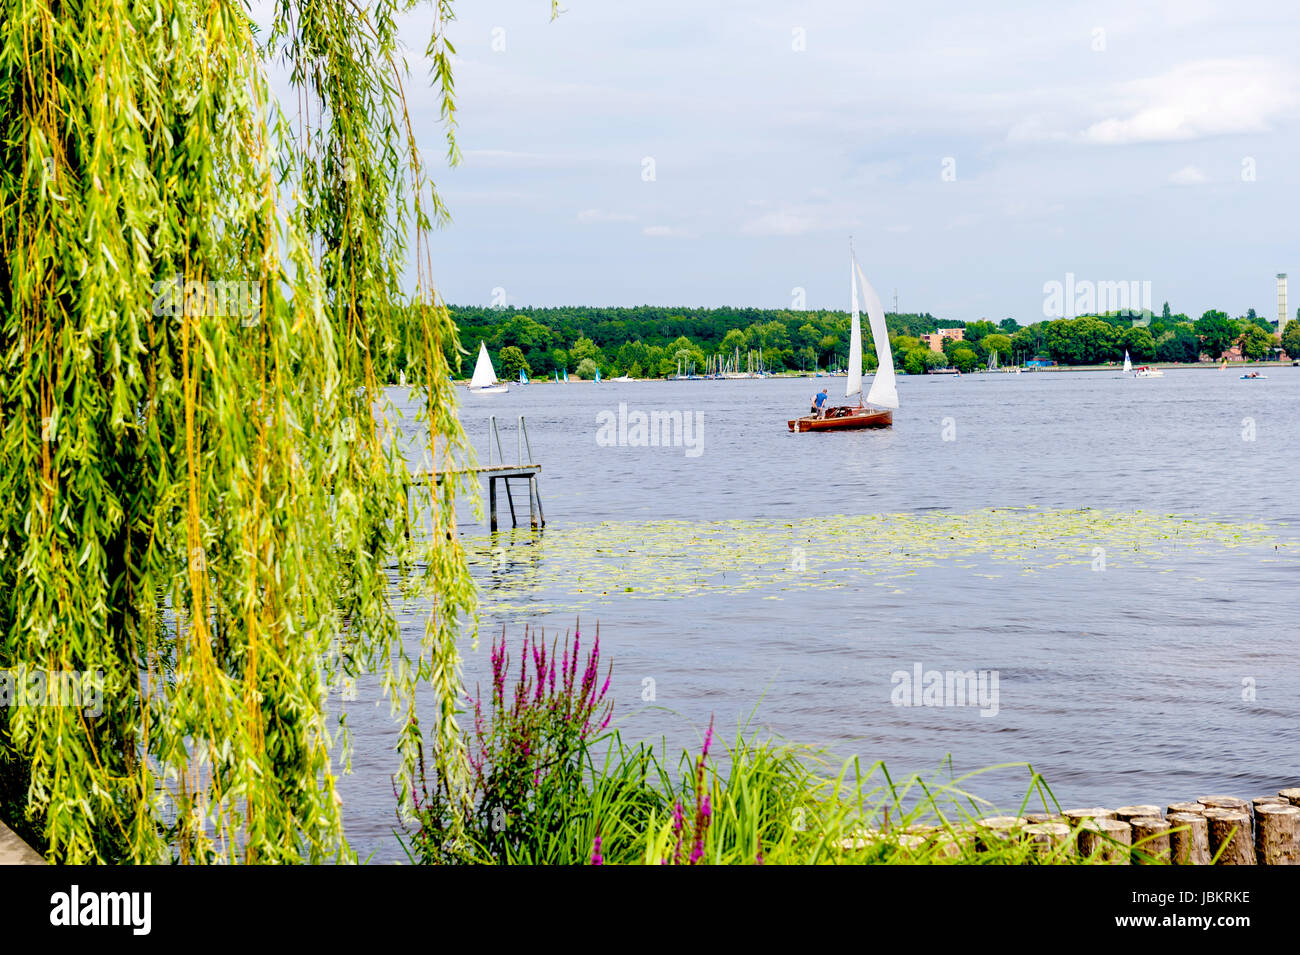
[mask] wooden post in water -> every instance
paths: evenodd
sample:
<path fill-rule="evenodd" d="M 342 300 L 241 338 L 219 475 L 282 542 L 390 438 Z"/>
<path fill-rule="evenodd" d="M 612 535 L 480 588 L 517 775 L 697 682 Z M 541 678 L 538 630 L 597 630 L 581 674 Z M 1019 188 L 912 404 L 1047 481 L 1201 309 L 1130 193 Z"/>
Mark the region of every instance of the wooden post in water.
<path fill-rule="evenodd" d="M 1293 805 L 1300 806 L 1300 788 L 1287 788 L 1279 791 L 1279 796 L 1285 798 Z"/>
<path fill-rule="evenodd" d="M 977 848 L 982 851 L 991 850 L 1018 842 L 1022 837 L 1026 821 L 1023 817 L 995 816 L 978 820 L 976 824 L 977 840 Z"/>
<path fill-rule="evenodd" d="M 1168 815 L 1167 819 L 1172 828 L 1169 834 L 1171 854 L 1171 861 L 1176 865 L 1208 865 L 1211 859 L 1207 821 L 1201 812 L 1173 812 Z"/>
<path fill-rule="evenodd" d="M 1112 864 L 1130 864 L 1131 826 L 1127 823 L 1111 818 L 1087 818 L 1083 822 L 1078 834 L 1079 853 L 1086 859 L 1092 858 Z"/>
<path fill-rule="evenodd" d="M 1061 814 L 1067 824 L 1076 825 L 1080 822 L 1090 819 L 1116 819 L 1116 811 L 1098 806 L 1093 808 L 1087 808 L 1064 810 Z"/>
<path fill-rule="evenodd" d="M 1058 823 L 1063 821 L 1063 816 L 1059 813 L 1026 813 L 1024 817 L 1028 823 L 1032 824 L 1053 823 Z"/>
<path fill-rule="evenodd" d="M 1162 814 L 1159 806 L 1153 805 L 1134 805 L 1118 807 L 1115 812 L 1115 818 L 1128 823 L 1139 817 L 1154 818 L 1160 818 Z"/>
<path fill-rule="evenodd" d="M 1166 811 L 1166 815 L 1170 816 L 1176 813 L 1190 813 L 1198 815 L 1203 815 L 1205 807 L 1198 802 L 1180 802 L 1169 804 Z"/>
<path fill-rule="evenodd" d="M 1256 807 L 1256 829 L 1255 846 L 1258 865 L 1300 865 L 1300 808 L 1290 805 L 1265 804 Z"/>
<path fill-rule="evenodd" d="M 1164 819 L 1154 815 L 1134 817 L 1130 820 L 1133 847 L 1132 854 L 1132 862 L 1139 865 L 1160 864 L 1168 864 L 1171 859 L 1170 823 Z"/>
<path fill-rule="evenodd" d="M 489 500 L 490 522 L 490 530 L 495 532 L 498 528 L 497 511 L 497 501 L 496 478 L 489 475 L 488 479 L 489 483 Z"/>
<path fill-rule="evenodd" d="M 1070 843 L 1071 828 L 1062 822 L 1040 822 L 1027 825 L 1024 830 L 1025 836 L 1030 843 L 1035 856 L 1042 857 L 1064 854 L 1072 854 L 1073 847 Z"/>
<path fill-rule="evenodd" d="M 1205 811 L 1208 828 L 1211 856 L 1217 856 L 1217 865 L 1255 865 L 1255 848 L 1250 825 L 1250 815 L 1245 811 L 1229 809 L 1210 808 Z"/>
<path fill-rule="evenodd" d="M 1217 795 L 1219 796 L 1212 796 L 1198 797 L 1197 801 L 1207 809 L 1224 809 L 1242 811 L 1250 810 L 1250 805 L 1246 800 L 1232 796 Z"/>

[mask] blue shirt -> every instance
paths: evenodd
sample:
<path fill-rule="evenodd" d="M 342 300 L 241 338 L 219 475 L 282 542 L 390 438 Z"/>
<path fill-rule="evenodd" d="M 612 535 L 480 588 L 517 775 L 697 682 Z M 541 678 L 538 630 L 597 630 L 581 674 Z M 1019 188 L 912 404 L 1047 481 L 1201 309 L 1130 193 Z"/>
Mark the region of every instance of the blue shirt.
<path fill-rule="evenodd" d="M 815 397 L 815 404 L 819 409 L 823 404 L 829 395 L 823 392 L 819 392 Z"/>

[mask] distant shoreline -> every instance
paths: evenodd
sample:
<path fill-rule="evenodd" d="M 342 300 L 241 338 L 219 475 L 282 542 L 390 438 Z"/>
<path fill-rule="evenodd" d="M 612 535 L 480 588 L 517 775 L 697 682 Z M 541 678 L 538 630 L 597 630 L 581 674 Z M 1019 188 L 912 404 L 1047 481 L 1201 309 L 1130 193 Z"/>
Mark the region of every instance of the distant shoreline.
<path fill-rule="evenodd" d="M 1276 367 L 1293 367 L 1293 362 L 1289 361 L 1245 361 L 1229 362 L 1225 369 L 1222 364 L 1210 362 L 1185 363 L 1151 362 L 1136 367 L 1150 367 L 1164 370 L 1173 369 L 1204 370 L 1210 371 Z M 1119 363 L 1096 365 L 1063 365 L 1029 368 L 1022 366 L 1022 373 L 1029 374 L 1098 371 L 1123 371 Z M 957 375 L 911 375 L 903 371 L 898 371 L 899 377 L 913 378 L 922 377 L 959 377 L 988 374 L 1015 374 L 1004 369 L 992 370 L 981 369 Z M 769 374 L 769 378 L 784 379 L 809 379 L 844 378 L 843 374 L 818 376 L 813 373 L 781 372 Z M 555 382 L 547 377 L 528 381 L 529 386 L 537 384 L 566 384 L 570 382 Z M 636 382 L 656 381 L 667 382 L 677 379 L 664 377 L 647 377 L 631 379 Z M 700 376 L 695 378 L 682 380 L 741 380 L 746 381 L 763 380 L 758 378 L 712 379 Z M 591 379 L 581 379 L 573 378 L 572 383 L 596 383 Z M 470 378 L 455 379 L 456 385 L 468 385 Z M 617 383 L 614 379 L 605 379 L 600 384 L 612 384 Z M 863 371 L 864 377 L 875 373 Z M 518 384 L 510 380 L 507 384 Z"/>

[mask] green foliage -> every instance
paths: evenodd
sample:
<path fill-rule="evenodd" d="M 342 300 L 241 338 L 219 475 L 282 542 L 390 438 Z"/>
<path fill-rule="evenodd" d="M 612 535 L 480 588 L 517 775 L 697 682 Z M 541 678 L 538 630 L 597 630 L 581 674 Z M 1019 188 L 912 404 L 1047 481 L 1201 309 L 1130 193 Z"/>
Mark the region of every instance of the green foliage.
<path fill-rule="evenodd" d="M 449 801 L 462 804 L 469 774 L 454 717 L 459 690 L 455 620 L 473 609 L 473 592 L 453 526 L 456 480 L 412 490 L 433 534 L 417 556 L 402 537 L 408 479 L 380 387 L 403 371 L 422 385 L 419 423 L 438 468 L 463 446 L 447 369 L 458 338 L 428 276 L 427 233 L 446 214 L 420 163 L 401 90 L 408 77 L 394 58 L 400 2 L 383 0 L 356 7 L 282 0 L 260 45 L 243 5 L 169 0 L 135 6 L 88 0 L 71 8 L 4 0 L 0 17 L 0 460 L 0 664 L 94 674 L 105 692 L 100 716 L 66 706 L 0 708 L 1 815 L 22 818 L 50 859 L 64 863 L 346 860 L 327 694 L 347 673 L 380 672 L 402 721 L 395 745 L 408 769 L 424 734 L 415 707 L 415 682 L 426 680 L 436 701 L 430 743 Z M 437 2 L 428 52 L 453 160 L 455 152 L 447 2 Z M 404 646 L 393 613 L 389 567 L 404 566 L 404 587 L 433 606 L 423 642 Z M 287 64 L 294 108 L 275 113 L 265 78 L 271 59 Z M 415 296 L 401 290 L 408 249 L 414 253 Z"/>
<path fill-rule="evenodd" d="M 1242 354 L 1245 358 L 1255 361 L 1263 360 L 1269 357 L 1276 337 L 1256 323 L 1250 321 L 1243 330 L 1238 340 Z"/>
<path fill-rule="evenodd" d="M 583 358 L 578 365 L 575 374 L 577 378 L 590 380 L 595 378 L 598 368 L 597 362 L 590 358 Z"/>
<path fill-rule="evenodd" d="M 1161 333 L 1156 343 L 1156 360 L 1163 362 L 1181 362 L 1190 363 L 1199 360 L 1201 348 L 1200 340 L 1189 324 L 1179 324 Z"/>
<path fill-rule="evenodd" d="M 928 346 L 912 347 L 902 354 L 902 368 L 908 375 L 917 375 L 924 374 L 928 366 L 927 364 L 932 354 L 937 354 L 946 362 L 946 358 L 940 353 L 932 353 Z"/>
<path fill-rule="evenodd" d="M 486 715 L 482 697 L 474 698 L 474 744 L 468 758 L 473 771 L 471 820 L 459 829 L 458 807 L 443 798 L 443 785 L 429 782 L 424 764 L 410 822 L 403 820 L 408 854 L 420 862 L 487 861 L 511 863 L 574 861 L 536 857 L 537 846 L 551 844 L 554 834 L 564 839 L 586 814 L 584 781 L 590 769 L 588 743 L 604 734 L 613 704 L 607 698 L 609 671 L 601 684 L 599 634 L 579 669 L 582 636 L 565 637 L 561 656 L 555 641 L 548 647 L 544 636 L 524 632 L 517 679 L 513 675 L 504 634 L 494 641 L 491 654 L 492 682 Z"/>
<path fill-rule="evenodd" d="M 923 359 L 926 370 L 936 369 L 949 367 L 951 360 L 948 355 L 943 352 L 937 352 L 932 350 L 927 347 L 923 349 Z"/>
<path fill-rule="evenodd" d="M 1043 347 L 1052 359 L 1064 364 L 1098 364 L 1122 358 L 1121 329 L 1095 316 L 1085 316 L 1074 319 L 1063 319 L 1047 323 L 1043 332 Z"/>
<path fill-rule="evenodd" d="M 1072 835 L 1052 844 L 1031 839 L 1019 817 L 1009 829 L 989 825 L 990 806 L 969 790 L 981 773 L 952 778 L 950 772 L 895 780 L 879 761 L 865 770 L 855 757 L 836 770 L 822 751 L 757 739 L 742 726 L 719 759 L 711 724 L 697 755 L 683 750 L 673 764 L 663 750 L 625 744 L 619 735 L 601 732 L 610 706 L 599 689 L 599 649 L 589 652 L 579 679 L 577 642 L 561 656 L 556 680 L 556 646 L 525 643 L 519 678 L 508 687 L 503 638 L 494 648 L 491 713 L 475 703 L 474 811 L 464 831 L 452 831 L 436 785 L 422 787 L 415 814 L 400 822 L 408 855 L 416 863 L 727 865 L 844 863 L 877 864 L 1090 864 L 1105 861 L 1072 853 Z M 1028 775 L 1025 796 L 1014 809 L 1018 817 L 1061 810 L 1049 788 L 1030 766 L 1021 765 Z M 1137 845 L 1133 858 L 1149 861 Z M 1018 767 L 994 766 L 982 773 Z"/>
<path fill-rule="evenodd" d="M 1195 331 L 1200 340 L 1202 350 L 1214 360 L 1221 358 L 1232 346 L 1240 334 L 1236 325 L 1223 311 L 1209 310 L 1195 323 Z"/>
<path fill-rule="evenodd" d="M 1124 331 L 1121 340 L 1122 347 L 1127 350 L 1133 360 L 1142 363 L 1148 362 L 1156 359 L 1156 343 L 1149 329 L 1144 327 L 1133 327 Z"/>
<path fill-rule="evenodd" d="M 951 359 L 953 366 L 963 373 L 968 373 L 974 371 L 980 364 L 978 357 L 973 349 L 964 347 L 959 347 L 954 350 Z"/>
<path fill-rule="evenodd" d="M 1293 359 L 1300 358 L 1300 319 L 1288 322 L 1282 335 L 1280 343 L 1286 354 Z"/>
<path fill-rule="evenodd" d="M 1009 364 L 1012 358 L 1013 350 L 1012 339 L 1008 334 L 994 333 L 984 337 L 981 342 L 988 354 L 994 351 L 998 352 L 1000 364 Z"/>
<path fill-rule="evenodd" d="M 500 351 L 498 358 L 497 366 L 503 380 L 511 380 L 518 379 L 520 371 L 531 375 L 533 371 L 523 352 L 516 346 L 507 346 Z"/>

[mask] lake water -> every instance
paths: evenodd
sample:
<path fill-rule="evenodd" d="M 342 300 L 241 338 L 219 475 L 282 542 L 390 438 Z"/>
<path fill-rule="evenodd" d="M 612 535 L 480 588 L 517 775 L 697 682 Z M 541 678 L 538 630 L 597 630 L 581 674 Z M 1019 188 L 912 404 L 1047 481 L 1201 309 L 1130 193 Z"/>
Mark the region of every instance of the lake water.
<path fill-rule="evenodd" d="M 1111 371 L 900 378 L 901 407 L 890 430 L 794 435 L 785 426 L 822 386 L 842 394 L 845 379 L 536 384 L 499 396 L 463 396 L 461 419 L 485 462 L 488 416 L 497 415 L 508 462 L 515 461 L 515 420 L 525 414 L 548 524 L 541 536 L 505 524 L 494 538 L 465 509 L 463 531 L 481 591 L 482 644 L 464 658 L 469 685 L 484 679 L 490 635 L 504 627 L 516 642 L 526 622 L 560 634 L 581 617 L 584 639 L 599 622 L 602 653 L 614 663 L 615 719 L 624 736 L 695 748 L 711 716 L 725 739 L 747 720 L 751 729 L 889 766 L 891 775 L 936 774 L 948 754 L 955 774 L 1004 763 L 1031 763 L 1065 806 L 1162 802 L 1223 791 L 1249 797 L 1300 783 L 1300 662 L 1295 654 L 1300 548 L 1299 368 L 1269 368 L 1267 380 L 1241 381 L 1238 372 L 1191 368 L 1140 381 Z M 401 857 L 392 835 L 393 725 L 372 681 L 348 708 L 355 735 L 354 774 L 342 782 L 349 837 L 362 856 L 385 862 Z M 917 669 L 997 673 L 997 705 L 899 706 L 896 674 Z M 701 426 L 691 447 L 608 446 L 597 439 L 602 413 L 618 416 L 620 403 L 632 412 L 688 412 Z M 990 771 L 968 787 L 1001 809 L 1017 809 L 1029 774 L 1019 768 Z M 424 619 L 412 611 L 402 618 L 414 638 Z"/>

